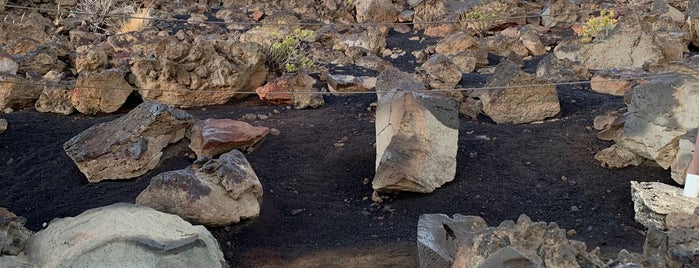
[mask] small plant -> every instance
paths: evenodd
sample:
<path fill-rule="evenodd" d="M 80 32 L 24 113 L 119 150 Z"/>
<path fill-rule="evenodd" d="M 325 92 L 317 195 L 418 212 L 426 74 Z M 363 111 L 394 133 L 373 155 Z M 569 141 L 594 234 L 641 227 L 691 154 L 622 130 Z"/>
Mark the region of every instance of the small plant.
<path fill-rule="evenodd" d="M 497 12 L 490 7 L 486 6 L 485 0 L 478 5 L 473 7 L 471 10 L 464 12 L 459 15 L 459 20 L 461 25 L 465 28 L 470 28 L 477 31 L 482 34 L 484 34 L 497 18 Z"/>
<path fill-rule="evenodd" d="M 76 7 L 77 12 L 76 13 L 77 17 L 82 19 L 89 23 L 90 27 L 96 30 L 106 32 L 106 28 L 108 23 L 107 20 L 117 4 L 115 0 L 78 0 Z"/>
<path fill-rule="evenodd" d="M 600 11 L 600 17 L 593 17 L 587 20 L 587 21 L 582 27 L 582 36 L 581 41 L 584 43 L 588 43 L 601 35 L 607 35 L 612 30 L 616 27 L 618 21 L 614 18 L 615 16 L 614 11 L 609 11 L 605 9 Z"/>
<path fill-rule="evenodd" d="M 267 60 L 268 66 L 272 71 L 276 71 L 284 73 L 305 72 L 314 66 L 314 61 L 308 57 L 308 45 L 307 40 L 314 37 L 315 33 L 313 31 L 297 29 L 287 36 L 283 36 L 278 32 L 273 33 L 273 41 L 267 52 Z"/>

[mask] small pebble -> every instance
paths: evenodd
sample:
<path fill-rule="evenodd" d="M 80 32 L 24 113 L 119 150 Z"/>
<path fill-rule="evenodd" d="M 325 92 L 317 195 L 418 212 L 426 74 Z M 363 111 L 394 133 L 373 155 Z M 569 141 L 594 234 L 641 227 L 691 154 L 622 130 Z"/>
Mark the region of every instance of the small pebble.
<path fill-rule="evenodd" d="M 269 134 L 273 136 L 279 136 L 281 134 L 280 130 L 279 130 L 275 128 L 271 128 L 269 131 Z"/>
<path fill-rule="evenodd" d="M 290 213 L 292 215 L 296 215 L 304 211 L 306 209 L 293 209 L 295 210 L 291 210 Z"/>
<path fill-rule="evenodd" d="M 565 233 L 569 236 L 573 236 L 577 234 L 577 231 L 575 229 L 571 229 L 569 230 Z"/>
<path fill-rule="evenodd" d="M 257 117 L 258 119 L 262 120 L 266 120 L 270 117 L 268 115 L 260 114 L 258 114 Z"/>

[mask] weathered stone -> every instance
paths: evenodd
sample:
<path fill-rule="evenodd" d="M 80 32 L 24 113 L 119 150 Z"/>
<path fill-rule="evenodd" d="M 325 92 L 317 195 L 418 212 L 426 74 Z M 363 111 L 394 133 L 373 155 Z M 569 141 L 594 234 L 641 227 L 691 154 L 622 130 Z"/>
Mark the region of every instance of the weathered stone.
<path fill-rule="evenodd" d="M 616 77 L 612 77 L 602 73 L 597 73 L 590 79 L 590 84 L 592 91 L 600 93 L 612 95 L 617 96 L 622 96 L 632 87 L 633 83 L 631 80 L 624 80 Z"/>
<path fill-rule="evenodd" d="M 641 20 L 638 14 L 631 12 L 620 19 L 616 28 L 612 31 L 608 37 L 601 40 L 585 44 L 573 43 L 558 45 L 554 50 L 555 55 L 559 58 L 574 61 L 578 61 L 589 69 L 606 69 L 619 68 L 626 69 L 642 67 L 645 63 L 654 64 L 658 64 L 666 62 L 661 49 L 655 41 L 655 34 L 647 23 Z"/>
<path fill-rule="evenodd" d="M 439 19 L 447 13 L 445 2 L 442 0 L 421 0 L 409 5 L 412 5 L 414 13 L 413 18 L 413 22 L 417 23 L 413 26 L 418 29 L 423 29 L 430 25 L 424 22 L 431 22 L 435 21 Z"/>
<path fill-rule="evenodd" d="M 529 55 L 529 51 L 525 45 L 518 39 L 508 37 L 502 34 L 499 34 L 494 36 L 490 36 L 481 42 L 481 46 L 494 54 L 504 57 L 510 56 L 509 55 L 514 52 L 517 55 L 521 57 L 525 57 Z"/>
<path fill-rule="evenodd" d="M 8 12 L 3 14 L 3 20 L 0 24 L 0 47 L 13 43 L 13 41 L 22 40 L 32 40 L 33 45 L 49 42 L 52 38 L 53 34 L 53 22 L 47 17 L 35 11 L 29 11 L 27 12 Z M 32 45 L 22 50 L 7 49 L 8 54 L 25 54 L 34 48 Z"/>
<path fill-rule="evenodd" d="M 49 113 L 55 113 L 59 114 L 68 115 L 74 113 L 75 109 L 72 104 L 71 101 L 72 90 L 68 88 L 73 86 L 67 85 L 54 85 L 50 86 L 45 86 L 34 106 L 38 112 Z"/>
<path fill-rule="evenodd" d="M 463 32 L 458 32 L 453 34 L 452 34 L 438 42 L 435 48 L 435 52 L 449 56 L 455 55 L 476 45 L 477 43 L 476 38 L 471 35 L 467 34 Z"/>
<path fill-rule="evenodd" d="M 95 45 L 86 45 L 77 47 L 76 52 L 76 56 L 75 63 L 77 72 L 79 73 L 83 71 L 94 72 L 100 72 L 104 70 L 107 65 L 108 59 L 106 51 L 102 48 Z"/>
<path fill-rule="evenodd" d="M 117 111 L 126 101 L 132 91 L 132 87 L 124 78 L 124 74 L 123 70 L 117 69 L 109 69 L 98 72 L 84 72 L 79 75 L 74 88 L 71 94 L 71 103 L 75 109 L 84 114 L 109 113 Z"/>
<path fill-rule="evenodd" d="M 528 32 L 521 35 L 519 39 L 522 43 L 527 49 L 531 55 L 536 56 L 543 55 L 547 53 L 545 46 L 541 40 L 540 40 L 539 36 L 532 32 Z"/>
<path fill-rule="evenodd" d="M 125 115 L 115 120 L 93 126 L 64 143 L 63 148 L 90 182 L 98 182 L 104 180 L 126 179 L 140 176 L 157 166 L 163 153 L 162 149 L 171 143 L 177 142 L 184 137 L 186 129 L 190 127 L 194 121 L 193 117 L 185 112 L 164 104 L 159 104 L 151 102 L 144 102 Z"/>
<path fill-rule="evenodd" d="M 26 219 L 18 216 L 4 208 L 0 207 L 0 256 L 5 255 L 10 255 L 14 256 L 19 254 L 24 251 L 32 232 L 25 227 Z"/>
<path fill-rule="evenodd" d="M 359 67 L 360 67 L 376 71 L 383 71 L 389 68 L 393 67 L 392 63 L 381 58 L 373 54 L 368 55 L 364 56 L 357 59 L 353 62 Z"/>
<path fill-rule="evenodd" d="M 644 120 L 635 113 L 628 117 L 624 125 L 624 133 L 620 138 L 616 140 L 618 145 L 645 158 L 653 160 L 666 170 L 671 165 L 677 153 L 677 148 L 679 141 L 679 137 L 685 132 L 680 130 L 675 130 Z"/>
<path fill-rule="evenodd" d="M 595 159 L 601 162 L 601 166 L 609 168 L 622 168 L 630 166 L 638 166 L 643 162 L 644 158 L 641 156 L 623 147 L 622 147 L 615 144 L 611 146 L 600 151 L 595 155 Z"/>
<path fill-rule="evenodd" d="M 373 189 L 384 191 L 407 191 L 427 193 L 454 179 L 456 168 L 456 159 L 458 136 L 458 106 L 455 100 L 444 95 L 423 93 L 411 91 L 394 91 L 385 93 L 379 98 L 376 113 L 377 150 L 376 173 L 373 182 Z"/>
<path fill-rule="evenodd" d="M 150 185 L 136 198 L 136 203 L 148 206 L 160 211 L 178 215 L 189 222 L 211 226 L 223 226 L 238 222 L 242 219 L 252 218 L 258 216 L 260 212 L 259 200 L 263 195 L 262 187 L 254 171 L 243 154 L 237 149 L 221 155 L 218 159 L 206 160 L 200 160 L 187 169 L 167 172 L 159 174 L 152 179 Z"/>
<path fill-rule="evenodd" d="M 193 226 L 175 215 L 166 214 L 147 207 L 130 204 L 121 203 L 86 211 L 77 216 L 53 220 L 46 228 L 36 233 L 29 242 L 27 254 L 32 267 L 185 267 L 227 267 L 222 253 L 215 238 L 202 226 Z"/>
<path fill-rule="evenodd" d="M 371 51 L 372 54 L 379 55 L 386 47 L 386 39 L 383 33 L 374 27 L 370 27 L 365 31 L 357 33 L 343 35 L 339 38 L 339 42 L 349 47 L 361 47 Z"/>
<path fill-rule="evenodd" d="M 363 92 L 368 91 L 374 87 L 376 83 L 377 79 L 374 77 L 367 77 L 363 76 L 357 77 L 349 75 L 341 75 L 327 74 L 328 82 L 327 80 L 329 91 L 337 95 L 345 95 L 342 93 Z"/>
<path fill-rule="evenodd" d="M 397 17 L 398 11 L 393 4 L 391 0 L 360 0 L 355 3 L 356 18 L 357 22 L 362 23 L 369 22 L 373 23 L 377 23 L 384 22 L 391 23 L 395 21 Z"/>
<path fill-rule="evenodd" d="M 245 122 L 228 119 L 207 119 L 192 126 L 189 148 L 193 150 L 199 158 L 208 157 L 215 157 L 223 153 L 226 153 L 236 149 L 241 150 L 252 150 L 255 145 L 265 138 L 269 131 L 268 127 L 259 127 L 253 126 Z"/>
<path fill-rule="evenodd" d="M 145 100 L 152 100 L 176 106 L 200 106 L 226 103 L 240 92 L 248 92 L 265 82 L 267 71 L 265 64 L 265 55 L 261 46 L 256 44 L 231 42 L 216 39 L 212 40 L 203 39 L 191 45 L 173 41 L 165 50 L 158 53 L 132 58 L 131 70 L 136 78 L 135 83 L 140 88 L 139 92 Z"/>
<path fill-rule="evenodd" d="M 11 108 L 16 110 L 32 106 L 39 97 L 42 91 L 42 87 L 40 81 L 33 79 L 24 78 L 20 76 L 5 74 L 7 75 L 0 75 L 0 81 L 4 81 L 0 85 L 0 110 L 3 110 L 7 108 Z"/>
<path fill-rule="evenodd" d="M 476 53 L 470 50 L 465 50 L 458 53 L 454 55 L 448 57 L 455 65 L 459 67 L 460 71 L 465 74 L 466 73 L 470 73 L 474 71 L 479 60 Z"/>
<path fill-rule="evenodd" d="M 567 29 L 575 22 L 577 21 L 579 7 L 572 2 L 568 0 L 555 0 L 550 2 L 548 6 L 544 8 L 541 14 L 542 25 L 551 28 Z"/>
<path fill-rule="evenodd" d="M 419 67 L 417 71 L 424 72 L 424 79 L 431 89 L 454 89 L 461 79 L 463 74 L 461 69 L 446 56 L 441 54 L 435 54 Z"/>
<path fill-rule="evenodd" d="M 16 75 L 19 67 L 19 64 L 6 52 L 2 49 L 0 49 L 0 75 L 8 74 L 11 75 Z"/>
<path fill-rule="evenodd" d="M 488 227 L 487 223 L 482 218 L 475 216 L 465 216 L 460 214 L 456 214 L 451 218 L 444 214 L 424 214 L 419 217 L 417 231 L 418 254 L 420 263 L 420 267 L 451 267 L 454 261 L 458 247 L 458 242 L 465 240 L 471 240 L 473 237 L 486 231 Z"/>
<path fill-rule="evenodd" d="M 685 181 L 686 176 L 686 172 L 692 157 L 694 151 L 696 138 L 696 132 L 697 131 L 693 130 L 681 136 L 679 141 L 677 153 L 670 167 L 671 171 L 671 178 L 676 182 L 683 185 Z"/>
<path fill-rule="evenodd" d="M 491 89 L 481 91 L 481 99 L 483 103 L 483 112 L 497 123 L 520 124 L 543 120 L 558 114 L 560 110 L 560 106 L 555 85 L 547 83 L 541 79 L 537 78 L 522 71 L 514 64 L 508 61 L 505 61 L 497 65 L 495 72 L 489 79 L 484 87 Z"/>
<path fill-rule="evenodd" d="M 536 76 L 540 78 L 545 79 L 551 82 L 564 82 L 584 80 L 589 80 L 592 75 L 589 72 L 586 68 L 578 63 L 572 62 L 567 59 L 559 59 L 553 54 L 548 54 L 541 59 L 537 65 Z"/>
<path fill-rule="evenodd" d="M 697 207 L 699 207 L 699 199 L 684 196 L 681 188 L 676 187 L 659 182 L 641 182 L 631 181 L 631 193 L 634 204 L 635 220 L 648 228 L 654 228 L 660 230 L 665 230 L 671 227 L 667 225 L 666 220 L 667 216 L 672 213 L 677 214 L 692 215 Z"/>
<path fill-rule="evenodd" d="M 482 262 L 477 268 L 500 268 L 504 267 L 519 268 L 541 268 L 546 267 L 541 263 L 537 263 L 533 261 L 526 256 L 521 252 L 512 246 L 506 246 L 496 251 Z"/>
<path fill-rule="evenodd" d="M 66 46 L 57 41 L 39 46 L 34 49 L 21 58 L 19 65 L 19 73 L 26 73 L 34 75 L 43 76 L 51 70 L 62 70 L 67 65 L 60 58 L 69 58 L 70 52 Z"/>
<path fill-rule="evenodd" d="M 293 75 L 276 78 L 274 81 L 256 89 L 256 91 L 260 99 L 274 104 L 294 104 L 295 109 L 316 108 L 321 107 L 324 103 L 324 99 L 318 90 L 313 87 L 316 81 L 315 79 L 305 74 L 299 73 Z"/>

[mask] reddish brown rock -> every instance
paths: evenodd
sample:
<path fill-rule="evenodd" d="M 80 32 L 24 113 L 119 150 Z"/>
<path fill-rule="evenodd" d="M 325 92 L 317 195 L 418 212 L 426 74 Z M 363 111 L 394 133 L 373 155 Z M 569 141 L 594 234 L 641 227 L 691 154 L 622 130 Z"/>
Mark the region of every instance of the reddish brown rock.
<path fill-rule="evenodd" d="M 633 85 L 633 82 L 630 80 L 625 80 L 601 74 L 595 74 L 591 79 L 590 83 L 592 91 L 600 93 L 613 95 L 616 96 L 624 96 L 624 93 L 630 89 Z"/>
<path fill-rule="evenodd" d="M 191 142 L 189 146 L 197 155 L 200 158 L 209 156 L 214 157 L 223 153 L 229 152 L 235 149 L 245 150 L 249 150 L 263 139 L 269 132 L 269 128 L 253 126 L 245 122 L 229 119 L 207 119 L 200 124 L 196 124 L 192 127 Z"/>

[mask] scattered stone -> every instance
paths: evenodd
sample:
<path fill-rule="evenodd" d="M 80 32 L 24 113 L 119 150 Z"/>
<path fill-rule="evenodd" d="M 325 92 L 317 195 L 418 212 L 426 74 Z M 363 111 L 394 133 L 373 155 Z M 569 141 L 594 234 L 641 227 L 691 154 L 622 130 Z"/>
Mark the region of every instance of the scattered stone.
<path fill-rule="evenodd" d="M 192 223 L 210 226 L 224 226 L 258 216 L 260 212 L 259 200 L 263 195 L 262 187 L 256 174 L 243 154 L 237 149 L 221 155 L 218 159 L 200 159 L 192 166 L 186 169 L 166 172 L 153 177 L 150 184 L 136 199 L 136 203 L 150 207 L 163 212 L 175 214 Z"/>
<path fill-rule="evenodd" d="M 280 130 L 275 128 L 271 128 L 269 131 L 269 134 L 273 136 L 277 136 L 281 135 L 281 131 Z"/>
<path fill-rule="evenodd" d="M 419 91 L 426 90 L 424 83 L 415 75 L 409 73 L 403 72 L 396 68 L 389 68 L 377 75 L 377 81 L 375 86 L 375 90 L 379 99 L 389 92 L 396 91 Z"/>
<path fill-rule="evenodd" d="M 530 55 L 537 56 L 543 55 L 547 53 L 545 46 L 541 40 L 540 40 L 539 36 L 532 32 L 528 32 L 521 35 L 519 39 L 522 43 L 528 50 Z"/>
<path fill-rule="evenodd" d="M 434 54 L 427 61 L 418 68 L 418 72 L 424 72 L 424 79 L 431 89 L 454 89 L 461 79 L 463 74 L 461 69 L 445 55 L 439 54 Z"/>
<path fill-rule="evenodd" d="M 439 19 L 447 13 L 447 8 L 444 0 L 409 0 L 408 3 L 412 8 L 414 12 L 413 17 L 413 22 L 415 22 L 414 28 L 418 29 L 422 29 L 427 28 L 430 24 L 424 24 L 424 22 L 431 22 L 435 21 Z M 450 29 L 452 27 L 448 25 L 434 25 L 437 26 L 449 26 Z M 424 34 L 428 35 L 429 31 Z M 446 36 L 446 34 L 440 36 Z M 434 36 L 433 34 L 428 36 Z"/>
<path fill-rule="evenodd" d="M 346 34 L 339 37 L 339 42 L 349 47 L 360 47 L 364 48 L 368 50 L 375 55 L 380 55 L 383 50 L 386 49 L 386 39 L 383 33 L 377 29 L 373 28 L 368 28 L 367 30 L 362 32 L 351 34 Z"/>
<path fill-rule="evenodd" d="M 106 67 L 108 62 L 108 58 L 106 50 L 95 45 L 86 45 L 77 47 L 76 52 L 76 57 L 75 62 L 76 70 L 79 74 L 84 71 L 91 72 L 99 72 L 104 71 Z"/>
<path fill-rule="evenodd" d="M 389 191 L 407 191 L 427 193 L 431 192 L 445 183 L 453 180 L 456 172 L 456 159 L 458 135 L 458 106 L 455 100 L 441 94 L 431 94 L 412 91 L 395 91 L 388 93 L 384 93 L 379 99 L 376 114 L 377 152 L 376 171 L 372 186 L 374 190 Z"/>
<path fill-rule="evenodd" d="M 541 14 L 542 25 L 546 27 L 551 28 L 566 29 L 571 27 L 573 23 L 577 21 L 578 17 L 578 11 L 581 8 L 572 2 L 567 0 L 555 0 L 550 2 L 548 6 L 544 8 Z"/>
<path fill-rule="evenodd" d="M 202 226 L 193 226 L 175 215 L 166 214 L 146 207 L 130 204 L 120 203 L 85 211 L 78 216 L 52 220 L 47 228 L 36 233 L 29 242 L 27 254 L 32 267 L 102 267 L 109 266 L 132 267 L 153 267 L 162 265 L 166 267 L 227 267 L 223 255 L 215 238 Z"/>
<path fill-rule="evenodd" d="M 476 45 L 477 43 L 477 39 L 471 35 L 467 34 L 463 32 L 458 32 L 450 35 L 438 42 L 435 48 L 435 52 L 449 56 L 455 55 L 460 53 Z"/>
<path fill-rule="evenodd" d="M 140 176 L 157 166 L 163 153 L 162 151 L 168 144 L 176 142 L 185 137 L 185 132 L 193 123 L 195 119 L 187 113 L 167 105 L 150 102 L 144 102 L 125 115 L 113 121 L 98 124 L 87 129 L 63 144 L 64 150 L 90 182 L 94 183 L 104 180 L 128 179 Z"/>
<path fill-rule="evenodd" d="M 253 126 L 245 122 L 228 119 L 207 119 L 193 125 L 191 129 L 191 135 L 189 147 L 199 158 L 210 157 L 215 157 L 221 154 L 229 152 L 236 149 L 246 151 L 251 151 L 269 133 L 269 128 Z"/>
<path fill-rule="evenodd" d="M 4 119 L 0 118 L 0 134 L 4 133 L 7 129 L 8 127 L 8 123 L 6 119 Z"/>
<path fill-rule="evenodd" d="M 72 51 L 58 41 L 39 46 L 22 57 L 19 63 L 19 67 L 18 72 L 32 74 L 38 76 L 43 76 L 51 70 L 63 70 L 67 64 L 59 59 L 64 58 L 70 58 L 69 56 Z"/>
<path fill-rule="evenodd" d="M 0 49 L 0 75 L 4 75 L 7 74 L 12 75 L 16 75 L 19 67 L 19 65 L 7 52 L 2 49 Z"/>
<path fill-rule="evenodd" d="M 26 219 L 17 216 L 13 213 L 4 208 L 0 207 L 0 256 L 7 255 L 15 256 L 25 251 L 28 241 L 32 234 L 32 232 L 25 227 Z"/>
<path fill-rule="evenodd" d="M 654 228 L 660 230 L 670 229 L 674 227 L 671 223 L 669 226 L 667 220 L 669 214 L 683 214 L 685 218 L 694 214 L 695 209 L 699 206 L 699 199 L 684 196 L 681 188 L 676 187 L 659 182 L 641 182 L 631 181 L 631 193 L 634 204 L 635 220 L 648 228 Z"/>
<path fill-rule="evenodd" d="M 330 91 L 336 95 L 341 96 L 348 92 L 365 92 L 373 89 L 376 83 L 377 79 L 374 77 L 369 77 L 363 76 L 357 77 L 349 75 L 339 75 L 328 74 L 328 87 Z"/>
<path fill-rule="evenodd" d="M 24 78 L 20 76 L 6 74 L 4 75 L 0 75 L 0 81 L 4 81 L 0 85 L 0 109 L 6 110 L 7 109 L 20 109 L 33 106 L 34 104 L 41 94 L 43 88 L 39 80 Z"/>
<path fill-rule="evenodd" d="M 466 73 L 470 73 L 474 71 L 479 61 L 477 54 L 471 50 L 465 50 L 461 52 L 448 57 L 455 65 L 459 67 L 460 71 L 465 74 Z"/>
<path fill-rule="evenodd" d="M 595 159 L 599 161 L 603 167 L 618 169 L 630 166 L 638 166 L 643 162 L 644 158 L 641 156 L 623 147 L 614 144 L 614 145 L 604 149 L 595 154 Z"/>
<path fill-rule="evenodd" d="M 608 94 L 618 96 L 624 96 L 624 94 L 634 86 L 640 83 L 644 83 L 641 77 L 650 75 L 646 72 L 641 70 L 631 70 L 621 71 L 612 69 L 610 70 L 604 70 L 596 72 L 594 76 L 591 78 L 590 85 L 592 90 L 599 93 Z"/>
<path fill-rule="evenodd" d="M 499 124 L 520 124 L 540 121 L 558 114 L 560 110 L 560 105 L 555 85 L 551 84 L 547 84 L 547 82 L 521 71 L 515 64 L 509 61 L 505 61 L 497 65 L 495 72 L 489 79 L 484 87 L 493 89 L 482 90 L 480 98 L 483 104 L 483 111 L 494 121 Z"/>
<path fill-rule="evenodd" d="M 119 69 L 110 69 L 99 72 L 84 72 L 80 74 L 71 95 L 71 103 L 74 108 L 82 113 L 92 115 L 99 113 L 111 113 L 117 111 L 126 101 L 133 90 L 129 84 L 124 78 L 124 71 Z"/>

